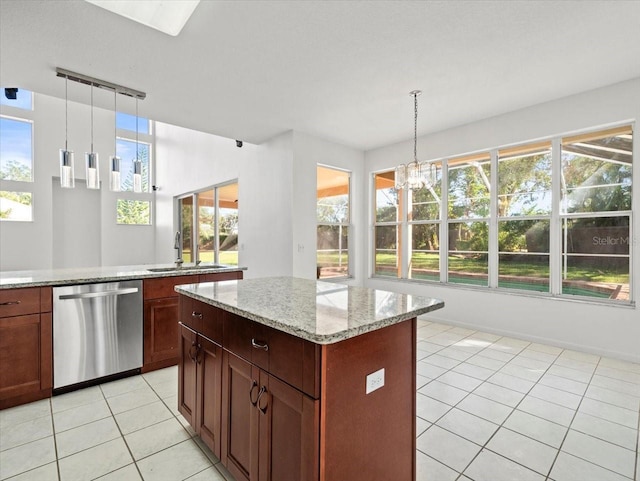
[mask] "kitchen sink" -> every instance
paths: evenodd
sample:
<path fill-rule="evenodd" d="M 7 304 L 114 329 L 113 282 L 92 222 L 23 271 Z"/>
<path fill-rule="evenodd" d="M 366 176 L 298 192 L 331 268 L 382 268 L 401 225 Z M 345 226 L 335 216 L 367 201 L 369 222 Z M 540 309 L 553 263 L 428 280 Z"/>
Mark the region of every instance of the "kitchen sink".
<path fill-rule="evenodd" d="M 154 268 L 150 268 L 146 271 L 155 272 L 173 272 L 178 271 L 199 270 L 208 269 L 225 268 L 230 266 L 223 265 L 211 264 L 204 265 L 189 265 L 177 266 Z"/>

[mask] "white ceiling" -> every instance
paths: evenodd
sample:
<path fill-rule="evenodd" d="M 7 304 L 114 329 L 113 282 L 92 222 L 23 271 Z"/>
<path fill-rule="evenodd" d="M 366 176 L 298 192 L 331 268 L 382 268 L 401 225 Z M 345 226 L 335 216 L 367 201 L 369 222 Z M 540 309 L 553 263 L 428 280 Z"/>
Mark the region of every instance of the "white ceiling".
<path fill-rule="evenodd" d="M 54 75 L 57 66 L 147 92 L 147 99 L 139 103 L 140 114 L 161 121 L 258 144 L 280 133 L 293 129 L 364 150 L 413 138 L 413 100 L 408 93 L 416 88 L 425 91 L 419 99 L 419 135 L 436 131 L 640 76 L 640 1 L 477 1 L 202 1 L 178 37 L 172 37 L 81 0 L 0 0 L 0 86 L 20 87 L 64 98 L 64 80 Z M 85 86 L 69 83 L 70 98 L 89 103 L 89 89 Z M 113 99 L 106 90 L 97 101 L 111 109 Z M 121 99 L 121 108 L 133 112 L 133 99 Z"/>

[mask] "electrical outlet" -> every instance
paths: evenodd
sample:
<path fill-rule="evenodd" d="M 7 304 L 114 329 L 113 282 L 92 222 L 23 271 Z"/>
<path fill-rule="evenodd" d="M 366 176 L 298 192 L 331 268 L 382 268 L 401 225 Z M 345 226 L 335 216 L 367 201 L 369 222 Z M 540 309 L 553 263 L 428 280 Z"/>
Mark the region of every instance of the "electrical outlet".
<path fill-rule="evenodd" d="M 366 395 L 384 386 L 384 382 L 385 370 L 384 368 L 381 369 L 366 376 Z"/>

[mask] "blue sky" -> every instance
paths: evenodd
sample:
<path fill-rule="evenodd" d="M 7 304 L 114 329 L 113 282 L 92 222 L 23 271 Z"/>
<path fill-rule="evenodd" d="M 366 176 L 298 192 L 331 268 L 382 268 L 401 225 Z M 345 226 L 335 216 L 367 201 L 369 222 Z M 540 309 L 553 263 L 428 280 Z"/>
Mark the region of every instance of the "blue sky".
<path fill-rule="evenodd" d="M 31 168 L 32 162 L 32 123 L 25 121 L 21 121 L 4 118 L 0 118 L 0 169 L 4 170 L 7 163 L 13 160 L 17 161 Z"/>

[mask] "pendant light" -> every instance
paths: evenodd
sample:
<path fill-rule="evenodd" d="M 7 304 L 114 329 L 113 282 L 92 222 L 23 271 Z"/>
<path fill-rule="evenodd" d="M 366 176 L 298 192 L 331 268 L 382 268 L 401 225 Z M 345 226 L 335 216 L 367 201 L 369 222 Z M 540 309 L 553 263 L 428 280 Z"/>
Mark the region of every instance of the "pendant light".
<path fill-rule="evenodd" d="M 94 152 L 93 133 L 93 83 L 90 88 L 91 88 L 91 152 L 85 152 L 86 176 L 86 185 L 88 189 L 100 189 L 99 170 L 99 160 L 98 153 Z"/>
<path fill-rule="evenodd" d="M 75 188 L 74 167 L 74 152 L 68 150 L 68 79 L 65 77 L 65 148 L 59 150 L 60 170 L 60 182 L 62 188 Z"/>
<path fill-rule="evenodd" d="M 135 159 L 133 163 L 133 189 L 135 193 L 142 193 L 142 162 L 139 157 L 138 129 L 138 100 L 136 97 L 136 154 Z"/>
<path fill-rule="evenodd" d="M 120 157 L 117 156 L 117 96 L 118 92 L 114 88 L 114 155 L 110 156 L 110 166 L 109 187 L 112 192 L 119 192 L 121 188 L 120 161 Z"/>
<path fill-rule="evenodd" d="M 437 175 L 436 165 L 431 162 L 424 162 L 420 163 L 417 158 L 417 124 L 418 110 L 417 97 L 423 93 L 419 90 L 410 91 L 410 94 L 414 99 L 414 157 L 413 161 L 407 164 L 398 165 L 395 170 L 395 188 L 399 190 L 407 187 L 413 189 L 419 189 L 424 187 L 429 188 L 435 184 Z"/>

